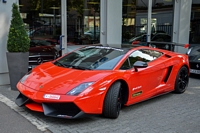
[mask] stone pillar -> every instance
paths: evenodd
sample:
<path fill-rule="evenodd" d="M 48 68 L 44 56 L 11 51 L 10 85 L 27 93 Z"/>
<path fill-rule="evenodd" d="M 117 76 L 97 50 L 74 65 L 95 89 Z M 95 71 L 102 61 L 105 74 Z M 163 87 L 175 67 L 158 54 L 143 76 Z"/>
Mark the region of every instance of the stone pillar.
<path fill-rule="evenodd" d="M 148 16 L 147 23 L 148 21 L 147 26 L 148 27 L 147 34 L 147 42 L 150 42 L 151 40 L 151 31 L 152 25 L 151 27 L 152 21 L 152 0 L 149 0 L 148 3 Z"/>
<path fill-rule="evenodd" d="M 61 31 L 63 36 L 62 39 L 62 49 L 63 47 L 62 51 L 62 55 L 66 54 L 67 52 L 67 0 L 61 0 L 61 18 L 62 24 L 61 22 L 62 26 L 62 31 Z"/>
<path fill-rule="evenodd" d="M 100 33 L 100 42 L 101 44 L 111 46 L 120 48 L 121 47 L 122 39 L 122 0 L 101 0 L 101 11 L 100 9 L 101 15 L 101 23 L 100 28 L 101 26 Z"/>
<path fill-rule="evenodd" d="M 173 31 L 173 42 L 184 45 L 185 44 L 189 43 L 189 38 L 190 24 L 191 12 L 192 0 L 175 0 L 174 7 L 174 14 Z M 187 49 L 184 49 L 186 48 L 180 46 L 176 46 L 175 48 L 175 52 L 184 53 L 186 53 Z"/>

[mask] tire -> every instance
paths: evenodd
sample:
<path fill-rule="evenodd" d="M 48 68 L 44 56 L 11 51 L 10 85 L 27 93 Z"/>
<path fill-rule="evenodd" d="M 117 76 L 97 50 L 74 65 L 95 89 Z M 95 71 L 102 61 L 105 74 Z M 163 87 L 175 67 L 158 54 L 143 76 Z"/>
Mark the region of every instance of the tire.
<path fill-rule="evenodd" d="M 189 81 L 189 77 L 188 68 L 184 66 L 182 67 L 181 68 L 178 73 L 176 79 L 175 83 L 175 87 L 174 92 L 180 94 L 180 93 L 184 93 L 187 88 Z"/>
<path fill-rule="evenodd" d="M 108 118 L 112 118 L 114 119 L 118 117 L 121 109 L 122 104 L 121 99 L 122 101 L 121 96 L 121 82 L 115 82 L 109 89 L 104 100 L 103 111 L 103 116 Z"/>

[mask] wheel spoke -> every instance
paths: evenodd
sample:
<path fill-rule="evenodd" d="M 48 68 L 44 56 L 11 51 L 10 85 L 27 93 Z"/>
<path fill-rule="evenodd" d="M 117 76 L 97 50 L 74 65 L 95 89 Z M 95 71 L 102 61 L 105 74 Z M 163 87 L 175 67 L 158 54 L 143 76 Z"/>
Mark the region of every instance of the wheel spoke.
<path fill-rule="evenodd" d="M 188 76 L 186 72 L 185 71 L 181 71 L 179 79 L 179 88 L 183 90 L 184 90 L 187 85 L 188 80 Z"/>
<path fill-rule="evenodd" d="M 185 92 L 186 89 L 189 81 L 188 68 L 185 66 L 184 66 L 181 68 L 180 69 L 177 76 L 176 81 L 175 88 L 175 92 L 180 94 L 181 93 Z"/>

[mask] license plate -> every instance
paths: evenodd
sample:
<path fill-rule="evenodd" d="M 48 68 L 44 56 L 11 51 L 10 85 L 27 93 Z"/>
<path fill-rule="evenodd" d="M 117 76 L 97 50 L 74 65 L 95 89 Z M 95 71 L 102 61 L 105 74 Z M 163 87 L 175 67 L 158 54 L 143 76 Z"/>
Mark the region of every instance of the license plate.
<path fill-rule="evenodd" d="M 200 74 L 200 70 L 190 69 L 190 73 L 199 74 Z"/>

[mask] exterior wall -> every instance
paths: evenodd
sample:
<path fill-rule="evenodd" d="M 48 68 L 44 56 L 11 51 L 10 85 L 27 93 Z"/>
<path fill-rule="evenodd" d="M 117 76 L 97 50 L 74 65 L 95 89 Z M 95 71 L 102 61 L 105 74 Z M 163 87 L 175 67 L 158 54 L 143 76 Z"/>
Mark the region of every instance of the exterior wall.
<path fill-rule="evenodd" d="M 101 28 L 101 35 L 104 36 L 103 38 L 101 37 L 100 43 L 103 43 L 101 44 L 106 45 L 120 48 L 121 46 L 122 39 L 121 35 L 122 31 L 122 0 L 118 0 L 118 2 L 115 1 L 117 0 L 111 0 L 107 1 L 101 0 L 101 5 L 105 5 L 106 11 L 107 12 L 105 16 L 104 12 L 105 12 L 102 7 L 101 11 L 102 13 L 100 14 L 104 14 L 101 18 L 101 25 L 105 25 L 102 27 Z M 106 41 L 103 41 L 103 39 L 106 39 Z M 117 7 L 119 8 L 116 8 Z"/>
<path fill-rule="evenodd" d="M 191 8 L 192 4 L 192 0 L 178 0 L 180 1 L 175 1 L 174 8 L 174 15 L 173 32 L 173 42 L 184 45 L 189 43 L 189 38 L 190 24 Z M 175 48 L 176 53 L 177 52 L 182 53 L 186 53 L 187 51 L 188 50 L 183 47 L 177 46 Z"/>
<path fill-rule="evenodd" d="M 2 0 L 0 0 L 0 85 L 8 84 L 10 83 L 9 79 L 7 63 L 6 54 L 7 49 L 6 44 L 7 44 L 8 34 L 10 23 L 12 12 L 11 13 L 12 8 L 12 4 L 15 2 L 17 2 L 17 0 L 10 0 L 5 3 L 4 4 Z"/>

